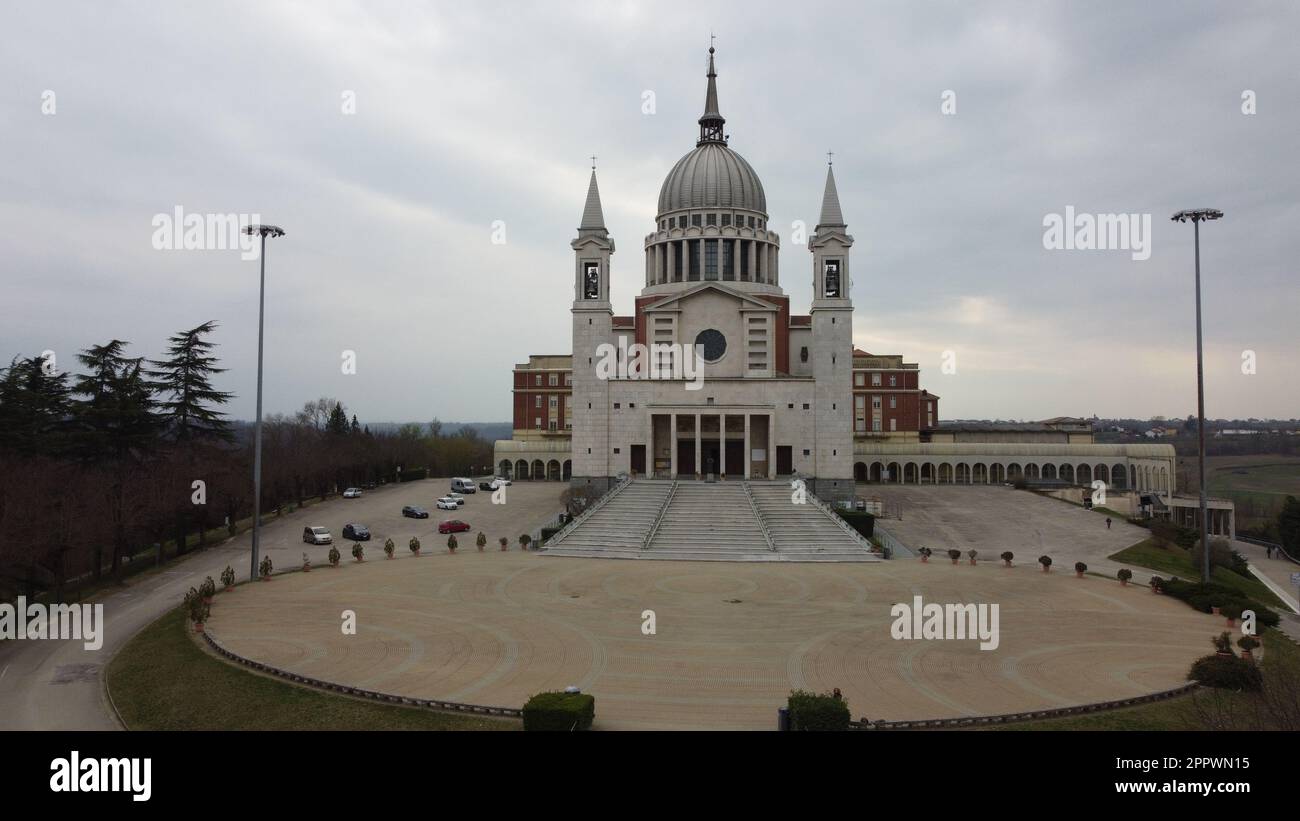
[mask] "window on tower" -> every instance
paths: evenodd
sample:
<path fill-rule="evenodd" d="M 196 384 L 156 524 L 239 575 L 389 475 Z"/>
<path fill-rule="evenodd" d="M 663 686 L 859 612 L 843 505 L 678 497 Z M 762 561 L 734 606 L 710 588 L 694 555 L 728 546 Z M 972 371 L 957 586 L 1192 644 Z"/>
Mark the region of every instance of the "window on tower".
<path fill-rule="evenodd" d="M 584 285 L 584 298 L 589 299 L 599 299 L 600 295 L 600 264 L 597 262 L 585 262 Z"/>
<path fill-rule="evenodd" d="M 837 298 L 841 296 L 840 271 L 840 261 L 836 259 L 824 260 L 823 267 L 823 277 L 824 297 L 829 298 Z"/>

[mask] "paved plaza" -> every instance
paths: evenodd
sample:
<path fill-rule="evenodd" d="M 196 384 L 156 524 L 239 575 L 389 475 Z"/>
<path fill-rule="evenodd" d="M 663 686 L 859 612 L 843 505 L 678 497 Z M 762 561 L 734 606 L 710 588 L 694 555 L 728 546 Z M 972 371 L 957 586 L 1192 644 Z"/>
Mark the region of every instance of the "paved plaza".
<path fill-rule="evenodd" d="M 518 708 L 532 693 L 575 685 L 596 696 L 598 729 L 696 728 L 770 729 L 790 689 L 843 690 L 855 718 L 913 719 L 1011 712 L 1128 697 L 1181 685 L 1191 661 L 1206 653 L 1223 620 L 1194 612 L 1183 603 L 1105 578 L 1077 578 L 1064 567 L 1044 575 L 1031 558 L 1010 569 L 994 563 L 954 566 L 944 559 L 830 565 L 636 561 L 547 557 L 531 552 L 463 549 L 453 556 L 431 538 L 436 554 L 386 560 L 376 551 L 366 562 L 287 575 L 218 595 L 207 629 L 222 645 L 241 655 L 312 677 L 410 696 Z M 999 603 L 1000 648 L 982 652 L 974 641 L 900 641 L 890 638 L 890 606 L 918 594 L 935 603 Z M 342 611 L 356 611 L 358 634 L 342 635 Z M 655 635 L 642 634 L 645 610 L 655 611 Z"/>

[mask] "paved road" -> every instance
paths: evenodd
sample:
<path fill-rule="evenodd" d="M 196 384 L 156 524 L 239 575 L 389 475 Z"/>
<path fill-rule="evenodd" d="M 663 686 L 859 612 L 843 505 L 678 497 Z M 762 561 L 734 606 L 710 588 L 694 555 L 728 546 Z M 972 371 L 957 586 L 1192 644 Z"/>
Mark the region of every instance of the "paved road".
<path fill-rule="evenodd" d="M 120 730 L 104 692 L 102 673 L 109 660 L 139 630 L 182 601 L 186 591 L 210 574 L 215 579 L 228 564 L 240 579 L 247 579 L 251 536 L 244 534 L 220 546 L 198 552 L 155 571 L 139 575 L 122 587 L 95 600 L 104 603 L 104 640 L 102 648 L 88 652 L 79 641 L 11 641 L 0 644 L 0 730 Z M 471 524 L 475 530 L 457 537 L 463 546 L 473 550 L 473 537 L 481 527 L 494 545 L 498 536 L 508 536 L 515 551 L 519 534 L 539 527 L 559 511 L 562 483 L 516 483 L 507 490 L 507 505 L 492 505 L 489 493 L 468 496 L 465 507 L 455 513 L 437 510 L 432 502 L 449 488 L 448 479 L 432 479 L 374 490 L 355 500 L 336 499 L 289 514 L 262 528 L 262 547 L 279 570 L 299 565 L 305 551 L 315 566 L 327 563 L 328 546 L 308 546 L 300 541 L 304 526 L 329 526 L 346 561 L 350 561 L 350 543 L 341 542 L 342 525 L 352 521 L 369 525 L 374 539 L 366 545 L 368 559 L 382 558 L 383 539 L 391 536 L 403 553 L 412 534 L 428 547 L 442 547 L 446 540 L 435 533 L 442 518 L 459 518 Z M 428 520 L 404 519 L 399 510 L 405 504 L 423 505 L 431 512 Z"/>

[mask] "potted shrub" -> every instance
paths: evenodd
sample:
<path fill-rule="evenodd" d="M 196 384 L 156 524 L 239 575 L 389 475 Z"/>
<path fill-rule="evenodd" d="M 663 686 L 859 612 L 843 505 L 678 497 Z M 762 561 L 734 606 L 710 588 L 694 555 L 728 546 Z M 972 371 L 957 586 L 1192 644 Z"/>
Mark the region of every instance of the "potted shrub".
<path fill-rule="evenodd" d="M 949 549 L 948 554 L 953 565 L 958 564 L 961 556 L 961 552 L 956 549 Z"/>
<path fill-rule="evenodd" d="M 220 575 L 221 580 L 226 591 L 230 591 L 234 589 L 235 573 L 229 564 L 222 572 Z"/>
<path fill-rule="evenodd" d="M 1015 555 L 1010 551 L 1005 551 L 999 556 L 1004 562 L 1006 567 L 1012 567 L 1012 562 Z"/>
<path fill-rule="evenodd" d="M 1242 649 L 1241 657 L 1247 659 L 1253 659 L 1252 651 L 1260 646 L 1260 642 L 1255 638 L 1249 635 L 1244 635 L 1238 639 L 1237 644 Z"/>
<path fill-rule="evenodd" d="M 1042 567 L 1044 573 L 1050 572 L 1050 568 L 1052 563 L 1052 557 L 1045 555 L 1039 557 L 1038 561 Z"/>
<path fill-rule="evenodd" d="M 1117 573 L 1117 577 L 1122 586 L 1127 586 L 1132 577 L 1132 571 L 1126 568 L 1121 568 Z"/>
<path fill-rule="evenodd" d="M 918 550 L 922 563 L 928 563 L 928 560 L 932 553 L 931 549 L 927 547 L 922 547 Z"/>
<path fill-rule="evenodd" d="M 972 549 L 967 552 L 969 560 L 971 566 L 976 566 L 977 564 L 978 551 Z"/>
<path fill-rule="evenodd" d="M 508 537 L 500 537 L 499 539 L 500 551 L 508 551 Z"/>
<path fill-rule="evenodd" d="M 388 538 L 385 542 L 384 547 L 384 551 L 388 559 L 392 559 L 394 557 L 395 545 L 392 539 Z"/>
<path fill-rule="evenodd" d="M 454 554 L 456 549 L 458 546 L 458 542 L 455 535 L 451 534 L 448 539 L 447 544 L 448 549 L 450 553 Z"/>
<path fill-rule="evenodd" d="M 412 537 L 408 544 L 409 549 L 417 558 L 420 554 L 420 542 L 417 537 Z"/>
<path fill-rule="evenodd" d="M 205 603 L 210 605 L 215 594 L 216 590 L 216 585 L 211 576 L 207 576 L 199 589 Z"/>
<path fill-rule="evenodd" d="M 268 555 L 263 557 L 259 565 L 259 574 L 262 581 L 269 581 L 273 570 L 273 564 L 271 559 Z"/>
<path fill-rule="evenodd" d="M 1164 581 L 1162 577 L 1156 576 L 1152 576 L 1150 580 L 1149 585 L 1154 595 L 1155 594 L 1160 594 L 1163 590 Z"/>
<path fill-rule="evenodd" d="M 1228 628 L 1234 627 L 1237 619 L 1241 616 L 1243 609 L 1239 604 L 1228 604 L 1218 608 L 1221 614 L 1226 618 Z"/>
<path fill-rule="evenodd" d="M 354 543 L 351 552 L 355 560 L 358 562 L 364 561 L 364 549 L 362 544 L 358 543 Z"/>
<path fill-rule="evenodd" d="M 1076 578 L 1083 578 L 1084 574 L 1087 570 L 1087 565 L 1081 561 L 1075 563 L 1074 568 L 1076 572 Z"/>
<path fill-rule="evenodd" d="M 341 559 L 341 555 L 336 546 L 331 546 L 328 555 L 328 561 L 332 567 L 338 567 Z"/>
<path fill-rule="evenodd" d="M 1216 655 L 1227 656 L 1232 656 L 1231 643 L 1231 637 L 1229 633 L 1225 631 L 1219 635 L 1212 638 L 1212 642 L 1216 650 Z"/>
<path fill-rule="evenodd" d="M 194 625 L 195 632 L 204 633 L 204 623 L 210 612 L 209 604 L 204 600 L 201 592 L 192 586 L 184 598 L 190 620 Z"/>
<path fill-rule="evenodd" d="M 521 544 L 521 549 L 527 551 L 532 540 L 530 535 L 525 533 L 520 535 L 519 540 L 520 546 Z"/>
<path fill-rule="evenodd" d="M 478 551 L 482 552 L 487 542 L 487 537 L 481 530 L 476 537 L 476 546 Z"/>

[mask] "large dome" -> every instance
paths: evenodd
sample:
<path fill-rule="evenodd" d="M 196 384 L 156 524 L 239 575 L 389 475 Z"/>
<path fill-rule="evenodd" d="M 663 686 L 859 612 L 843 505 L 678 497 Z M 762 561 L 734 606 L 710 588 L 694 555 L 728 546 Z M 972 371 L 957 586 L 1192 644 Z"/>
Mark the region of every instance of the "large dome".
<path fill-rule="evenodd" d="M 745 209 L 766 214 L 765 193 L 757 174 L 745 159 L 725 145 L 717 142 L 704 142 L 680 159 L 666 177 L 659 196 L 658 209 L 660 214 L 685 209 L 717 208 L 730 209 Z"/>

